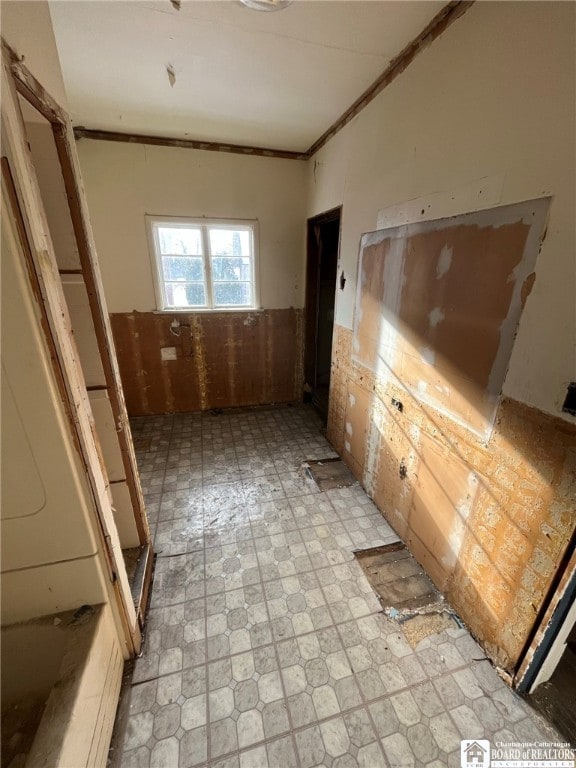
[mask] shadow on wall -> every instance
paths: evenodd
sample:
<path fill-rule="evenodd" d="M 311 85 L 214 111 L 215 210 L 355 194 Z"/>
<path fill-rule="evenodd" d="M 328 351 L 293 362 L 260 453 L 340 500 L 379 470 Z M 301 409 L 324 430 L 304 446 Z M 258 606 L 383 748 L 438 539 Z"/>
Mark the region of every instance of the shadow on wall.
<path fill-rule="evenodd" d="M 532 272 L 544 228 L 548 199 L 436 222 L 405 227 L 364 236 L 360 264 L 354 335 L 338 327 L 328 434 L 380 508 L 497 663 L 511 671 L 517 661 L 574 527 L 570 506 L 570 479 L 574 466 L 574 426 L 500 396 L 519 318 L 533 280 Z"/>

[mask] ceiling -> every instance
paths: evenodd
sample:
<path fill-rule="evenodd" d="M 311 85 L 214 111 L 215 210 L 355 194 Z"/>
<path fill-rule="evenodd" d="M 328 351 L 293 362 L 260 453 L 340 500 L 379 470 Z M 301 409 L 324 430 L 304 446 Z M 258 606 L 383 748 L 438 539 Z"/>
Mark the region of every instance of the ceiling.
<path fill-rule="evenodd" d="M 71 2 L 51 0 L 50 7 L 73 123 L 88 128 L 304 151 L 319 137 L 377 77 L 389 63 L 426 25 L 446 2 L 405 0 L 297 0 L 285 10 L 273 12 L 250 11 L 237 0 L 183 0 L 179 11 L 167 0 L 113 0 L 86 0 Z M 170 78 L 166 67 L 173 69 L 174 77 Z"/>

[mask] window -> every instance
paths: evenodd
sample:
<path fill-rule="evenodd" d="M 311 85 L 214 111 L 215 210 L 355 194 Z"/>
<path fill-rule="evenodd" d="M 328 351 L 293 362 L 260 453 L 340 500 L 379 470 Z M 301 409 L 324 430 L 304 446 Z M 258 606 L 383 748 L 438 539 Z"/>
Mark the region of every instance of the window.
<path fill-rule="evenodd" d="M 158 305 L 159 309 L 168 310 L 194 309 L 198 310 L 256 308 L 258 304 L 256 278 L 256 221 L 178 219 L 171 217 L 147 217 L 150 237 Z"/>

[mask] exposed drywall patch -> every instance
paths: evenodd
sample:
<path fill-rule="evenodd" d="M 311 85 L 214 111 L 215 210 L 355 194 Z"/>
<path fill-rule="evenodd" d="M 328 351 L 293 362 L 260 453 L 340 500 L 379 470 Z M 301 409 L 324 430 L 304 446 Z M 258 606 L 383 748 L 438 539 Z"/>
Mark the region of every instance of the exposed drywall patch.
<path fill-rule="evenodd" d="M 486 441 L 490 434 L 522 307 L 522 294 L 528 291 L 550 200 L 542 199 L 475 212 L 447 219 L 409 224 L 363 236 L 359 264 L 353 344 L 354 360 L 376 373 L 378 380 L 391 381 L 395 379 L 423 403 L 433 406 Z"/>

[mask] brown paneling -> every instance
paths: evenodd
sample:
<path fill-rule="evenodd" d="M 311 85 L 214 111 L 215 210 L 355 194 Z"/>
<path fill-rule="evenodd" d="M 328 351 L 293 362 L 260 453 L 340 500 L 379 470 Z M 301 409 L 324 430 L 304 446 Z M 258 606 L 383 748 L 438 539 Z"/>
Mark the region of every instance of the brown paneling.
<path fill-rule="evenodd" d="M 193 411 L 299 400 L 302 394 L 301 368 L 302 342 L 302 310 L 280 309 L 248 312 L 182 313 L 118 313 L 111 316 L 113 330 L 128 411 L 132 415 L 138 415 Z M 162 348 L 174 348 L 175 359 L 162 360 Z M 173 334 L 171 324 L 176 320 L 181 326 Z"/>
<path fill-rule="evenodd" d="M 520 657 L 576 525 L 576 426 L 505 397 L 499 405 L 492 435 L 487 443 L 479 442 L 469 431 L 429 405 L 420 402 L 397 383 L 377 381 L 375 374 L 352 360 L 352 332 L 336 325 L 328 429 L 329 438 L 342 454 L 348 435 L 345 423 L 351 419 L 352 432 L 364 433 L 366 419 L 360 408 L 357 421 L 353 410 L 348 407 L 348 392 L 362 390 L 371 404 L 367 420 L 365 470 L 353 467 L 378 506 L 498 665 L 512 672 Z M 402 412 L 391 407 L 392 398 L 403 402 Z M 404 479 L 399 475 L 402 463 L 406 469 Z"/>

